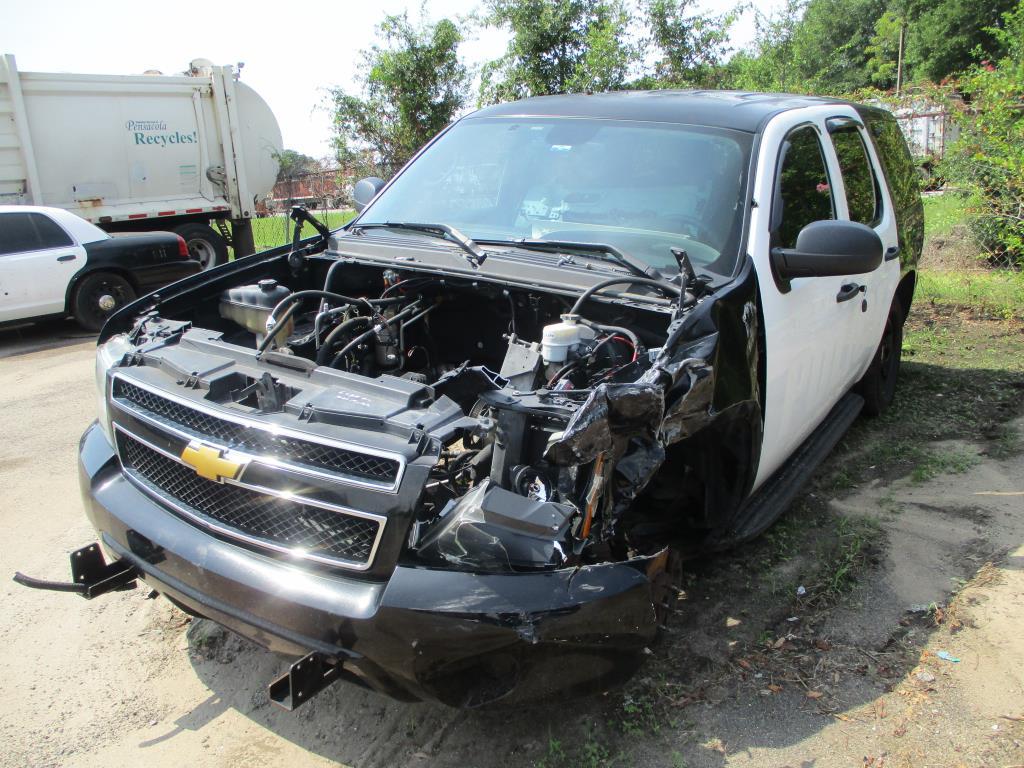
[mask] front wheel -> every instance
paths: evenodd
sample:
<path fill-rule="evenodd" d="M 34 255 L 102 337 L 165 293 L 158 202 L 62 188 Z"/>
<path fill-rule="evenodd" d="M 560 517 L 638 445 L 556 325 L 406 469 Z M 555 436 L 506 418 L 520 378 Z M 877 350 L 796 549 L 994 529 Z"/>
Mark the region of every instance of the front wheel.
<path fill-rule="evenodd" d="M 119 275 L 107 272 L 96 272 L 85 276 L 74 289 L 70 310 L 76 321 L 85 329 L 91 331 L 99 331 L 111 315 L 135 299 L 136 294 L 128 281 Z"/>
<path fill-rule="evenodd" d="M 176 227 L 173 231 L 185 240 L 191 258 L 200 262 L 204 270 L 227 262 L 228 256 L 227 244 L 222 236 L 211 227 L 205 224 L 189 223 Z"/>
<path fill-rule="evenodd" d="M 869 417 L 879 416 L 890 406 L 894 398 L 901 360 L 904 314 L 898 298 L 894 298 L 887 318 L 883 335 L 871 364 L 864 376 L 856 386 L 854 390 L 866 400 L 862 412 Z"/>

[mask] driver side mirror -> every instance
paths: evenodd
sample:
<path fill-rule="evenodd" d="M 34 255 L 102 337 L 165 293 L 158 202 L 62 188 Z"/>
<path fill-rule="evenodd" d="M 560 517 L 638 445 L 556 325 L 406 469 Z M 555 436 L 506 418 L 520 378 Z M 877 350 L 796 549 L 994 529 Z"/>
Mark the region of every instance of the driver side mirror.
<path fill-rule="evenodd" d="M 353 205 L 357 212 L 361 212 L 380 191 L 385 185 L 385 181 L 377 177 L 367 177 L 357 182 L 354 187 L 353 192 Z"/>
<path fill-rule="evenodd" d="M 864 274 L 875 270 L 882 261 L 883 245 L 877 233 L 871 228 L 861 223 L 837 220 L 814 221 L 801 229 L 793 249 L 776 247 L 771 250 L 771 263 L 776 274 L 781 281 L 802 277 L 820 277 Z"/>

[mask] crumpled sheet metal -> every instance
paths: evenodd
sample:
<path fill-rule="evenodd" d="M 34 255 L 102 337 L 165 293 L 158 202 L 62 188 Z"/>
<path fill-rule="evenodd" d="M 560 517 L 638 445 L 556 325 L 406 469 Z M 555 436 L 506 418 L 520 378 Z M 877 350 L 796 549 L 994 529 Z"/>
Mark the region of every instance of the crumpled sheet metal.
<path fill-rule="evenodd" d="M 670 375 L 674 383 L 668 394 L 661 427 L 661 438 L 664 445 L 672 444 L 691 436 L 709 423 L 715 417 L 714 398 L 716 383 L 716 373 L 713 361 L 719 338 L 717 332 L 681 349 L 661 364 L 661 370 Z"/>
<path fill-rule="evenodd" d="M 652 438 L 657 434 L 664 410 L 664 393 L 660 386 L 649 383 L 600 384 L 573 416 L 560 438 L 548 447 L 546 454 L 548 460 L 560 465 L 583 464 L 594 461 L 600 453 L 615 452 L 616 443 L 634 436 L 646 435 Z"/>

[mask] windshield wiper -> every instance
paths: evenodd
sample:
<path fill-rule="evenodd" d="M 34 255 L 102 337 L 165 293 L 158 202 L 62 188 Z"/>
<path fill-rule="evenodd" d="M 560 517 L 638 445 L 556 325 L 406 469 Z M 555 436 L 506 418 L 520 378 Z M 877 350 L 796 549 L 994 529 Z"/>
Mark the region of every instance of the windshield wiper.
<path fill-rule="evenodd" d="M 660 271 L 651 265 L 624 253 L 614 246 L 603 243 L 524 239 L 509 241 L 482 241 L 488 244 L 497 245 L 505 245 L 541 251 L 573 251 L 578 252 L 585 257 L 594 257 L 615 263 L 625 268 L 635 276 L 646 278 L 662 278 Z"/>
<path fill-rule="evenodd" d="M 361 223 L 354 226 L 351 231 L 356 232 L 368 229 L 396 229 L 420 232 L 452 242 L 459 246 L 466 254 L 466 259 L 473 268 L 478 268 L 487 258 L 486 252 L 472 239 L 455 228 L 445 224 L 402 222 L 383 222 L 379 223 Z"/>

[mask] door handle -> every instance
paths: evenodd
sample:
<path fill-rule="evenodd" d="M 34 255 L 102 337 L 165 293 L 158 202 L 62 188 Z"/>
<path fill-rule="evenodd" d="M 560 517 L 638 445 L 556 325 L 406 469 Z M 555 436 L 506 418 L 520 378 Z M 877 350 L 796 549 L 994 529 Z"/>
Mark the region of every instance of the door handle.
<path fill-rule="evenodd" d="M 900 252 L 900 248 L 898 245 L 894 245 L 885 250 L 884 257 L 884 261 L 890 261 L 895 259 L 899 256 Z"/>
<path fill-rule="evenodd" d="M 841 286 L 841 288 L 836 297 L 837 304 L 848 301 L 856 297 L 860 293 L 866 293 L 866 286 L 855 283 L 848 283 Z"/>
<path fill-rule="evenodd" d="M 77 258 L 75 254 L 67 254 L 59 257 L 57 259 L 58 262 L 67 262 L 75 260 Z"/>

